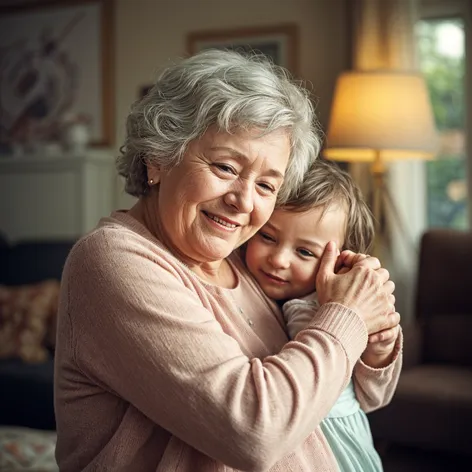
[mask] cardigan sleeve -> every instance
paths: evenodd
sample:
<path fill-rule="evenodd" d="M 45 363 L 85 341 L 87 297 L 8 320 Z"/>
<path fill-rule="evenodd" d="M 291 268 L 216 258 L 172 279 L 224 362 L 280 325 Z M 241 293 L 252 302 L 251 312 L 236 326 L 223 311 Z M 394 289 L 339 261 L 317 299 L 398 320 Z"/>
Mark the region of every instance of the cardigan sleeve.
<path fill-rule="evenodd" d="M 326 304 L 296 339 L 286 344 L 279 353 L 263 358 L 248 358 L 235 340 L 224 332 L 212 313 L 204 307 L 197 293 L 184 284 L 169 260 L 159 257 L 149 248 L 153 245 L 134 244 L 118 234 L 101 238 L 91 236 L 78 243 L 69 257 L 63 276 L 68 292 L 67 315 L 71 329 L 72 356 L 80 372 L 91 382 L 130 403 L 157 424 L 205 454 L 237 469 L 264 470 L 297 447 L 316 427 L 328 412 L 347 383 L 354 365 L 366 345 L 367 335 L 364 324 L 354 312 L 338 304 Z"/>
<path fill-rule="evenodd" d="M 399 379 L 402 365 L 402 354 L 403 336 L 400 330 L 394 349 L 394 359 L 389 365 L 383 368 L 373 368 L 367 365 L 360 359 L 356 364 L 353 372 L 355 393 L 361 407 L 365 412 L 369 412 L 385 406 L 391 401 Z M 311 295 L 305 299 L 287 301 L 283 306 L 283 313 L 287 326 L 288 331 L 291 337 L 295 338 L 298 333 L 303 330 L 312 319 L 317 316 L 320 306 L 317 301 L 316 296 Z"/>
<path fill-rule="evenodd" d="M 392 361 L 388 366 L 381 368 L 373 368 L 364 363 L 360 358 L 353 371 L 355 393 L 362 409 L 367 413 L 385 406 L 390 402 L 394 394 L 401 372 L 403 357 L 403 332 L 400 330 L 394 349 L 394 357 Z"/>

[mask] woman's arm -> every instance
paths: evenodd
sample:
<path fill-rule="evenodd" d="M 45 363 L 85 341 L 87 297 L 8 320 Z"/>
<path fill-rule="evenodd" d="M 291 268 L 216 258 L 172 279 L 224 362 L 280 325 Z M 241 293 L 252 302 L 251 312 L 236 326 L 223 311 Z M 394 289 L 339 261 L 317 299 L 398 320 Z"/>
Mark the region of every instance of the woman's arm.
<path fill-rule="evenodd" d="M 63 277 L 63 289 L 68 293 L 67 314 L 74 357 L 78 367 L 88 379 L 132 404 L 154 422 L 202 452 L 234 468 L 264 470 L 299 445 L 315 428 L 328 412 L 347 383 L 354 365 L 366 345 L 367 333 L 363 322 L 354 312 L 337 304 L 330 303 L 323 307 L 295 342 L 290 342 L 277 354 L 264 359 L 248 358 L 235 340 L 226 334 L 210 312 L 204 308 L 197 294 L 170 263 L 157 255 L 152 245 L 130 244 L 118 232 L 97 244 L 97 237 L 83 240 L 70 255 Z"/>
<path fill-rule="evenodd" d="M 371 366 L 364 362 L 361 357 L 356 365 L 353 372 L 355 393 L 361 407 L 366 413 L 387 405 L 390 402 L 396 388 L 401 370 L 403 354 L 402 355 L 403 336 L 400 328 L 393 350 L 392 360 L 384 367 L 376 368 Z M 380 268 L 380 263 L 376 258 L 346 250 L 341 253 L 338 259 L 337 263 L 339 267 L 338 272 L 345 273 L 352 269 L 353 265 L 371 264 L 374 259 Z M 389 297 L 389 301 L 392 306 L 392 311 L 394 311 L 395 298 L 392 293 Z M 370 334 L 369 340 L 378 340 L 379 333 Z"/>
<path fill-rule="evenodd" d="M 396 388 L 401 370 L 402 362 L 402 345 L 403 339 L 401 330 L 400 329 L 393 351 L 393 358 L 387 367 L 379 368 L 374 368 L 368 365 L 361 359 L 356 363 L 353 373 L 355 393 L 361 407 L 365 412 L 369 412 L 387 405 L 390 402 Z M 317 316 L 319 306 L 315 300 L 293 300 L 284 304 L 283 309 L 283 314 L 287 325 L 287 329 L 292 339 L 296 339 L 297 334 L 305 328 L 313 318 Z"/>

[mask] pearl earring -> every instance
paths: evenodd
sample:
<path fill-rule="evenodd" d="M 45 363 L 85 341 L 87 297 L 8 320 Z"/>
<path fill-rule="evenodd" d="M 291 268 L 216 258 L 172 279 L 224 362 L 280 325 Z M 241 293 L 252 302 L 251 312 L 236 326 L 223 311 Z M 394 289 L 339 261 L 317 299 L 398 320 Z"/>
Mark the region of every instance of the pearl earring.
<path fill-rule="evenodd" d="M 151 186 L 154 184 L 154 180 L 152 178 L 148 180 L 148 185 Z"/>

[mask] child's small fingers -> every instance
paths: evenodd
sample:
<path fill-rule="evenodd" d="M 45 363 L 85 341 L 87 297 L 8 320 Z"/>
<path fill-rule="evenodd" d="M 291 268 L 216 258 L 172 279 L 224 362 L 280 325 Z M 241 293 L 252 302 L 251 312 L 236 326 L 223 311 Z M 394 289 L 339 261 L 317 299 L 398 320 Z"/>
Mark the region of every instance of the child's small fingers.
<path fill-rule="evenodd" d="M 370 335 L 368 341 L 369 343 L 384 342 L 386 343 L 395 340 L 398 335 L 398 331 L 399 327 L 395 325 L 395 327 L 384 330 Z"/>
<path fill-rule="evenodd" d="M 381 264 L 379 259 L 375 257 L 365 254 L 358 254 L 355 261 L 355 265 L 360 265 L 367 268 L 375 270 L 381 269 Z"/>
<path fill-rule="evenodd" d="M 396 341 L 399 335 L 400 331 L 400 325 L 397 325 L 393 330 L 393 341 Z"/>
<path fill-rule="evenodd" d="M 373 344 L 377 343 L 382 342 L 382 340 L 379 334 L 374 334 L 370 336 L 368 342 L 370 343 L 368 344 Z"/>
<path fill-rule="evenodd" d="M 376 333 L 369 335 L 368 339 L 368 343 L 376 343 L 380 341 L 380 338 L 379 333 Z"/>
<path fill-rule="evenodd" d="M 369 342 L 372 343 L 382 342 L 384 339 L 386 335 L 385 332 L 389 330 L 384 330 L 370 335 L 369 338 Z"/>
<path fill-rule="evenodd" d="M 369 255 L 361 253 L 356 253 L 353 259 L 353 265 L 354 265 L 370 257 Z"/>
<path fill-rule="evenodd" d="M 343 250 L 337 259 L 337 264 L 339 264 L 339 268 L 344 267 L 351 268 L 355 265 L 360 265 L 358 264 L 365 265 L 369 268 L 377 269 L 380 267 L 380 263 L 376 264 L 374 263 L 378 260 L 376 258 L 372 258 L 372 262 L 368 261 L 370 263 L 362 262 L 372 257 L 368 255 L 361 253 L 355 253 L 349 250 Z"/>
<path fill-rule="evenodd" d="M 339 258 L 342 262 L 343 265 L 347 267 L 352 268 L 355 262 L 355 258 L 357 255 L 357 253 L 355 253 L 349 250 L 345 250 L 340 253 Z"/>

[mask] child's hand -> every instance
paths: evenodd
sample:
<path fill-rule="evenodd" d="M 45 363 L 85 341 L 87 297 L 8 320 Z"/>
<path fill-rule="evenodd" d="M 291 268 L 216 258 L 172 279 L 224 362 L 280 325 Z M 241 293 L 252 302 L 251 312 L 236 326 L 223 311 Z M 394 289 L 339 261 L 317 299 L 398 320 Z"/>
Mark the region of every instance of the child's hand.
<path fill-rule="evenodd" d="M 355 253 L 349 250 L 343 250 L 338 256 L 335 267 L 335 273 L 339 274 L 343 274 L 348 272 L 355 264 L 360 262 L 372 256 L 366 254 L 360 253 Z M 380 261 L 379 266 L 380 268 Z"/>
<path fill-rule="evenodd" d="M 388 366 L 394 359 L 393 358 L 395 345 L 399 334 L 400 327 L 398 325 L 392 328 L 378 332 L 369 336 L 368 345 L 361 357 L 362 361 L 369 366 L 375 368 L 380 368 Z"/>

